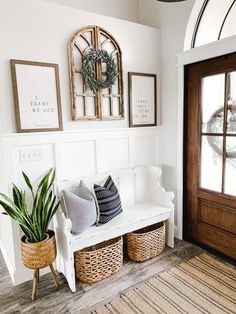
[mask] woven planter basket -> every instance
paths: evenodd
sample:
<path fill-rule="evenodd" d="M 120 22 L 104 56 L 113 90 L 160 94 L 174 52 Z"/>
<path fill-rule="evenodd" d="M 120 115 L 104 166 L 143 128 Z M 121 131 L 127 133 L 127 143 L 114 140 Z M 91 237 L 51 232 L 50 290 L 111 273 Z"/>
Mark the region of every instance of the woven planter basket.
<path fill-rule="evenodd" d="M 75 263 L 76 275 L 79 280 L 86 283 L 90 283 L 97 282 L 110 276 L 115 273 L 119 271 L 123 264 L 123 240 L 122 236 L 117 238 L 113 239 L 76 252 L 75 253 Z"/>
<path fill-rule="evenodd" d="M 56 244 L 54 231 L 48 230 L 49 238 L 48 240 L 43 241 L 35 243 L 26 243 L 25 241 L 26 237 L 24 236 L 22 237 L 21 242 L 21 251 L 23 263 L 27 268 L 34 269 L 38 269 L 46 267 L 50 265 L 54 262 L 57 253 L 56 248 Z"/>
<path fill-rule="evenodd" d="M 127 234 L 127 241 L 128 255 L 131 260 L 139 262 L 147 260 L 161 254 L 164 249 L 165 245 L 165 223 L 164 222 L 149 226 L 131 233 Z"/>

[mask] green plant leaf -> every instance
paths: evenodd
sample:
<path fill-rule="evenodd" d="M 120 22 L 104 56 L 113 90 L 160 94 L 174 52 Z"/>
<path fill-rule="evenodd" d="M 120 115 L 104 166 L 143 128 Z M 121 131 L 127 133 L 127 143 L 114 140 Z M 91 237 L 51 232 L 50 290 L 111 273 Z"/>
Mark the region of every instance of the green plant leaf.
<path fill-rule="evenodd" d="M 13 183 L 12 193 L 13 197 L 13 199 L 14 203 L 18 206 L 17 207 L 21 208 L 22 204 L 22 191 L 19 190 L 17 186 Z"/>
<path fill-rule="evenodd" d="M 50 220 L 51 214 L 52 210 L 53 211 L 56 200 L 56 196 L 54 196 L 50 206 L 47 212 L 45 219 L 44 225 L 44 229 L 47 229 L 51 219 Z"/>
<path fill-rule="evenodd" d="M 18 218 L 18 216 L 14 209 L 13 209 L 5 203 L 0 200 L 0 204 L 4 209 L 6 212 L 2 214 L 9 215 L 11 218 L 16 219 Z"/>
<path fill-rule="evenodd" d="M 10 198 L 5 195 L 1 193 L 0 194 L 0 203 L 5 210 L 10 216 L 12 215 L 14 216 L 20 213 L 20 210 L 14 203 Z"/>
<path fill-rule="evenodd" d="M 30 217 L 30 213 L 29 212 L 27 203 L 26 198 L 26 194 L 25 190 L 22 194 L 22 201 L 21 210 L 24 215 L 29 218 Z"/>
<path fill-rule="evenodd" d="M 9 198 L 4 195 L 0 193 L 0 203 L 10 217 L 16 221 L 20 226 L 22 229 L 22 227 L 32 233 L 33 233 L 33 230 L 31 229 L 30 222 L 27 221 L 27 217 L 24 216 L 20 210 L 16 207 L 14 205 Z"/>
<path fill-rule="evenodd" d="M 58 209 L 59 205 L 60 205 L 60 201 L 57 202 L 55 206 L 56 198 L 56 197 L 55 195 L 52 203 L 48 211 L 48 215 L 47 216 L 45 228 L 47 230 L 51 220 L 54 215 Z"/>
<path fill-rule="evenodd" d="M 46 225 L 47 215 L 49 208 L 50 208 L 53 196 L 53 194 L 52 190 L 51 190 L 46 200 L 45 199 L 45 204 L 42 210 L 42 229 L 46 230 L 44 229 L 47 227 L 45 227 Z"/>
<path fill-rule="evenodd" d="M 34 194 L 32 185 L 29 178 L 28 177 L 24 172 L 22 172 L 24 179 L 32 194 L 32 195 L 34 199 Z"/>
<path fill-rule="evenodd" d="M 51 214 L 49 221 L 49 223 L 57 211 L 60 204 L 60 200 L 59 200 L 52 211 Z"/>
<path fill-rule="evenodd" d="M 55 180 L 56 174 L 56 173 L 55 169 L 52 169 L 50 181 L 49 186 L 51 187 L 53 184 Z"/>
<path fill-rule="evenodd" d="M 31 241 L 32 242 L 34 238 L 32 234 L 28 229 L 21 225 L 20 226 L 20 227 L 24 234 L 26 235 L 27 239 Z"/>
<path fill-rule="evenodd" d="M 33 200 L 33 205 L 31 213 L 28 207 L 26 196 L 26 192 L 21 191 L 17 186 L 13 184 L 12 193 L 13 201 L 7 196 L 1 193 L 0 194 L 0 204 L 6 212 L 5 214 L 9 215 L 13 219 L 18 223 L 21 229 L 28 239 L 32 242 L 38 242 L 43 240 L 44 238 L 50 222 L 53 216 L 56 212 L 59 206 L 56 196 L 53 197 L 53 185 L 55 178 L 56 173 L 55 169 L 51 168 L 44 176 L 40 182 L 37 189 L 35 194 L 34 194 L 32 185 L 28 176 L 23 172 L 23 176 L 26 183 L 32 194 Z"/>
<path fill-rule="evenodd" d="M 46 181 L 47 181 L 51 174 L 54 169 L 52 168 L 47 172 L 49 173 L 45 173 L 47 174 L 43 177 L 38 186 L 38 191 L 41 187 L 45 182 Z"/>

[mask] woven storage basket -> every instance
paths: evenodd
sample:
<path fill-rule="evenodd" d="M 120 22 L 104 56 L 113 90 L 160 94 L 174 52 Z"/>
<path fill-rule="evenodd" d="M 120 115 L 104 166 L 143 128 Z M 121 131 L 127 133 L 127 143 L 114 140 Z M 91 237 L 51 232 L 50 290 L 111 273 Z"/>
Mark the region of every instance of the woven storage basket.
<path fill-rule="evenodd" d="M 163 222 L 150 226 L 144 228 L 131 233 L 127 234 L 127 241 L 128 255 L 131 260 L 136 261 L 144 261 L 154 257 L 162 253 L 164 249 L 165 245 L 165 224 L 166 223 Z"/>
<path fill-rule="evenodd" d="M 113 239 L 76 252 L 75 253 L 75 263 L 76 275 L 82 282 L 89 283 L 97 282 L 110 276 L 115 273 L 119 271 L 123 264 L 123 240 L 122 236 L 117 238 Z"/>
<path fill-rule="evenodd" d="M 26 236 L 22 237 L 21 245 L 21 249 L 23 264 L 27 267 L 31 269 L 37 269 L 46 267 L 53 263 L 56 257 L 57 252 L 56 247 L 55 235 L 53 231 L 48 229 L 49 239 L 47 240 L 35 243 L 25 243 Z"/>

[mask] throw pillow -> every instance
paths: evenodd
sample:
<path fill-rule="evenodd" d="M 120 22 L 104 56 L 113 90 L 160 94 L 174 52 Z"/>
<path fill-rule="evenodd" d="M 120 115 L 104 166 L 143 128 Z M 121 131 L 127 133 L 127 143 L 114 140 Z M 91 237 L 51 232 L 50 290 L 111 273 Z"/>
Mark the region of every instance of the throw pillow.
<path fill-rule="evenodd" d="M 103 186 L 101 186 L 94 184 L 94 190 L 96 197 L 98 205 L 99 213 L 99 218 L 98 223 L 102 224 L 106 223 L 122 212 L 122 207 L 120 198 L 118 190 L 114 182 L 111 177 L 112 176 L 109 176 Z"/>
<path fill-rule="evenodd" d="M 63 196 L 66 214 L 71 220 L 72 224 L 72 228 L 71 232 L 74 234 L 78 234 L 83 232 L 91 226 L 96 223 L 97 219 L 97 212 L 95 202 L 95 201 L 92 195 L 90 199 L 87 199 L 83 197 L 78 196 L 70 192 L 71 191 L 64 190 L 63 192 Z"/>
<path fill-rule="evenodd" d="M 94 200 L 94 197 L 92 193 L 87 187 L 84 183 L 83 180 L 81 180 L 78 187 L 77 191 L 77 195 L 82 198 L 88 200 Z"/>
<path fill-rule="evenodd" d="M 95 203 L 96 209 L 96 213 L 97 217 L 96 219 L 96 223 L 98 223 L 98 220 L 99 212 L 95 196 L 94 195 L 87 187 L 84 183 L 83 180 L 81 180 L 77 190 L 77 195 L 82 198 L 88 200 L 93 200 Z"/>

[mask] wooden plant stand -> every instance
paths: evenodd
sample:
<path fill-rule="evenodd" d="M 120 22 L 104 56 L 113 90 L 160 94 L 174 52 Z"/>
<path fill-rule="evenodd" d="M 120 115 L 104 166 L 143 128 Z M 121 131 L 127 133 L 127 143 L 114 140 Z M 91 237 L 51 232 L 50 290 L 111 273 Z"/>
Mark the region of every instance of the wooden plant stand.
<path fill-rule="evenodd" d="M 23 263 L 27 268 L 34 270 L 33 282 L 32 297 L 33 302 L 36 298 L 36 294 L 37 288 L 39 281 L 39 273 L 41 268 L 50 267 L 53 279 L 56 287 L 59 288 L 60 286 L 52 263 L 55 261 L 57 253 L 55 236 L 54 231 L 48 229 L 47 233 L 49 237 L 48 239 L 40 242 L 32 243 L 26 243 L 26 236 L 23 236 L 21 240 L 21 251 Z"/>
<path fill-rule="evenodd" d="M 36 298 L 37 286 L 38 288 L 39 280 L 40 268 L 38 268 L 34 270 L 33 282 L 32 295 L 32 300 L 33 302 Z M 54 269 L 53 264 L 50 264 L 49 266 L 51 271 L 52 277 L 54 281 L 56 288 L 59 289 L 60 287 L 60 285 L 56 275 L 56 273 Z"/>

